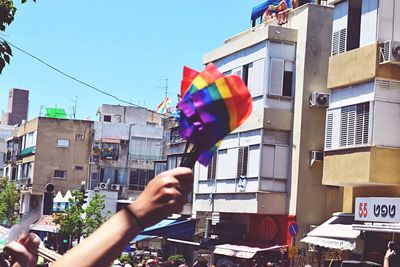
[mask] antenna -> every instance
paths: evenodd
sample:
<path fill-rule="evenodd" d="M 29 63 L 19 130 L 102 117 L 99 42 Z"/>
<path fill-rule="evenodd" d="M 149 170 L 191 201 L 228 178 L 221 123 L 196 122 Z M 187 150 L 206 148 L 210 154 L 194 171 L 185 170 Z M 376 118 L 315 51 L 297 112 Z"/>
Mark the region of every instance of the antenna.
<path fill-rule="evenodd" d="M 163 99 L 167 99 L 168 95 L 168 78 L 164 79 L 160 79 L 165 81 L 165 86 L 157 87 L 158 88 L 165 89 L 165 98 Z"/>
<path fill-rule="evenodd" d="M 71 102 L 75 103 L 74 104 L 72 108 L 72 116 L 74 120 L 76 118 L 77 104 L 77 96 L 75 96 L 75 100 L 71 100 Z"/>

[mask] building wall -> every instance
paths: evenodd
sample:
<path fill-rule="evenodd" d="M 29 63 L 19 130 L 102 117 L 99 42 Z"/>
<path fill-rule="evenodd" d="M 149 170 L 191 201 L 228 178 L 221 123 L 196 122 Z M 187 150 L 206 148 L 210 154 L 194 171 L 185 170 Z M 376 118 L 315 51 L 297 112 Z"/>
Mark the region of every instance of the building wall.
<path fill-rule="evenodd" d="M 6 152 L 7 148 L 7 139 L 11 138 L 14 134 L 16 130 L 17 129 L 13 126 L 4 125 L 0 124 L 0 178 L 1 176 L 5 176 L 7 175 L 4 171 L 4 153 Z"/>
<path fill-rule="evenodd" d="M 287 25 L 298 29 L 298 35 L 296 55 L 296 87 L 293 124 L 292 155 L 289 214 L 295 215 L 300 228 L 300 233 L 308 233 L 310 224 L 318 224 L 330 217 L 332 213 L 341 209 L 342 192 L 337 188 L 331 188 L 321 185 L 322 179 L 322 164 L 318 163 L 310 166 L 310 151 L 316 150 L 322 151 L 324 142 L 325 114 L 326 110 L 322 108 L 309 108 L 309 97 L 313 91 L 328 92 L 326 87 L 328 67 L 328 58 L 330 51 L 330 45 L 332 25 L 332 9 L 328 7 L 308 5 L 291 12 L 292 17 Z"/>
<path fill-rule="evenodd" d="M 15 125 L 20 123 L 24 120 L 27 120 L 28 113 L 29 95 L 29 90 L 17 89 L 14 88 L 9 90 L 8 105 L 7 112 L 2 115 L 1 124 L 8 125 Z"/>
<path fill-rule="evenodd" d="M 82 181 L 88 182 L 88 170 L 93 130 L 93 121 L 71 120 L 43 118 L 38 118 L 33 121 L 37 123 L 37 137 L 34 174 L 32 194 L 42 194 L 47 183 L 53 183 L 56 191 L 61 191 L 64 195 L 67 190 L 71 190 L 79 188 Z M 67 170 L 67 179 L 62 179 L 54 178 L 54 170 Z M 69 140 L 69 148 L 57 147 L 57 139 L 65 139 Z M 82 134 L 85 136 L 84 140 L 76 140 L 76 134 Z M 75 166 L 80 166 L 82 169 L 77 170 Z"/>

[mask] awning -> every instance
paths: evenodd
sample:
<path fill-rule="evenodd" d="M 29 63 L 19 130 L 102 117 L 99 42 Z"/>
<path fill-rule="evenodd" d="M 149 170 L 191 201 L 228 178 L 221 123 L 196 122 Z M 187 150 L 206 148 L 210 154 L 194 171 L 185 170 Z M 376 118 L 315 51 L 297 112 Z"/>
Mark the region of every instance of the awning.
<path fill-rule="evenodd" d="M 248 259 L 252 258 L 259 252 L 270 251 L 275 250 L 279 250 L 283 247 L 281 246 L 274 246 L 266 248 L 252 247 L 241 245 L 224 244 L 220 245 L 216 245 L 214 250 L 214 254 L 218 254 L 223 255 L 240 258 Z"/>
<path fill-rule="evenodd" d="M 34 146 L 32 146 L 21 150 L 20 154 L 18 155 L 21 156 L 27 156 L 35 153 L 36 151 L 36 147 Z"/>
<path fill-rule="evenodd" d="M 392 233 L 396 233 L 399 234 L 400 232 L 400 223 L 369 223 L 367 224 L 355 224 L 352 226 L 353 230 L 363 231 L 376 232 Z"/>
<path fill-rule="evenodd" d="M 165 219 L 156 224 L 152 226 L 147 228 L 143 231 L 130 242 L 134 243 L 147 238 L 160 236 L 168 238 L 176 238 L 191 237 L 194 235 L 195 229 L 196 221 L 192 219 Z"/>
<path fill-rule="evenodd" d="M 121 140 L 119 139 L 103 138 L 101 140 L 102 143 L 107 143 L 120 144 Z"/>
<path fill-rule="evenodd" d="M 54 233 L 58 233 L 60 229 L 60 226 L 55 223 L 54 220 L 55 218 L 51 215 L 43 215 L 39 221 L 34 224 L 30 226 L 30 230 L 39 231 L 49 232 Z"/>
<path fill-rule="evenodd" d="M 307 236 L 300 241 L 302 242 L 323 247 L 342 250 L 349 250 L 353 251 L 357 249 L 356 248 L 357 239 L 361 232 L 357 230 L 353 230 L 352 226 L 354 222 L 354 218 L 353 214 L 335 213 L 332 218 L 322 224 L 307 234 Z"/>

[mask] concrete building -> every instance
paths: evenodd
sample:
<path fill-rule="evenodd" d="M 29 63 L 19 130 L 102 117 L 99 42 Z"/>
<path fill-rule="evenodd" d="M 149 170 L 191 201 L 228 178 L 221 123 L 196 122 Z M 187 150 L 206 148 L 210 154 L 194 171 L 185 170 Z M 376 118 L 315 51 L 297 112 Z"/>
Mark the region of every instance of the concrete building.
<path fill-rule="evenodd" d="M 356 1 L 352 0 L 334 1 L 327 1 L 334 6 L 331 56 L 329 60 L 328 80 L 327 84 L 330 91 L 330 101 L 326 121 L 325 152 L 323 167 L 323 184 L 343 187 L 344 191 L 342 211 L 354 214 L 356 220 L 382 223 L 389 222 L 400 222 L 399 217 L 387 216 L 379 216 L 379 207 L 387 204 L 398 209 L 398 197 L 400 193 L 400 64 L 400 1 L 392 0 L 379 1 L 375 0 Z M 376 234 L 375 232 L 395 233 L 394 228 L 383 227 L 379 232 L 367 227 L 364 237 L 365 242 L 364 259 L 377 260 L 371 255 L 380 256 L 386 248 L 387 241 L 399 237 L 391 234 Z M 386 197 L 383 203 L 375 204 L 381 197 Z M 376 261 L 382 262 L 382 256 Z"/>
<path fill-rule="evenodd" d="M 7 140 L 12 137 L 13 137 L 17 127 L 9 125 L 4 125 L 0 124 L 0 176 L 1 178 L 4 174 L 4 160 L 7 155 L 8 152 L 7 147 Z"/>
<path fill-rule="evenodd" d="M 137 194 L 141 192 L 149 181 L 154 177 L 154 165 L 153 161 L 161 159 L 163 144 L 163 129 L 161 125 L 161 115 L 141 107 L 130 107 L 115 105 L 103 105 L 98 109 L 99 121 L 94 123 L 94 127 L 95 131 L 92 152 L 90 188 L 100 187 L 102 189 L 108 189 L 115 190 L 120 192 L 119 197 L 124 199 L 130 197 L 135 198 Z"/>
<path fill-rule="evenodd" d="M 88 170 L 93 133 L 93 121 L 59 119 L 39 117 L 22 124 L 18 127 L 16 135 L 7 143 L 8 151 L 5 161 L 5 174 L 12 179 L 17 181 L 17 189 L 20 191 L 21 199 L 20 213 L 26 213 L 33 208 L 37 207 L 41 210 L 45 186 L 50 183 L 54 185 L 56 192 L 61 191 L 64 195 L 67 191 L 80 188 L 82 181 L 88 182 Z"/>
<path fill-rule="evenodd" d="M 8 99 L 8 107 L 7 112 L 3 113 L 1 120 L 1 124 L 6 125 L 13 125 L 20 124 L 22 121 L 26 121 L 28 116 L 29 96 L 29 91 L 27 90 L 13 88 L 9 90 Z"/>
<path fill-rule="evenodd" d="M 206 229 L 207 237 L 217 237 L 219 242 L 239 243 L 243 245 L 263 247 L 279 244 L 291 244 L 289 225 L 295 222 L 299 225 L 299 236 L 309 232 L 310 225 L 319 224 L 342 207 L 342 190 L 338 187 L 322 186 L 322 165 L 320 157 L 324 147 L 325 103 L 310 105 L 310 99 L 316 92 L 326 93 L 328 62 L 330 50 L 333 8 L 308 4 L 291 11 L 286 24 L 278 25 L 275 19 L 249 29 L 226 40 L 223 46 L 204 55 L 203 64 L 212 62 L 225 74 L 235 74 L 240 75 L 249 88 L 253 101 L 253 113 L 244 124 L 225 138 L 213 160 L 207 168 L 196 164 L 195 171 L 193 214 L 200 219 L 199 231 Z M 217 259 L 232 258 L 225 255 L 216 255 Z M 305 248 L 305 244 L 299 243 L 297 239 L 296 245 Z"/>

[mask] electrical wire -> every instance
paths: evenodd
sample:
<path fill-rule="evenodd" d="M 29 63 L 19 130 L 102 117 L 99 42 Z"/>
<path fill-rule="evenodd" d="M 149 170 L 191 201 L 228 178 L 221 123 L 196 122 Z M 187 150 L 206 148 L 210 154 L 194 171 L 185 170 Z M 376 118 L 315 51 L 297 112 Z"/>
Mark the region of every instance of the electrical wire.
<path fill-rule="evenodd" d="M 68 74 L 61 70 L 53 66 L 41 59 L 19 47 L 11 43 L 7 40 L 0 36 L 0 40 L 2 40 L 6 42 L 12 47 L 29 56 L 33 58 L 41 63 L 57 72 L 62 75 L 79 83 L 96 91 L 100 93 L 108 96 L 120 102 L 136 107 L 142 108 L 152 112 L 157 113 L 156 111 L 147 108 L 124 100 L 112 94 L 100 89 L 81 80 L 73 76 Z M 165 114 L 161 114 L 159 115 L 163 115 Z"/>

